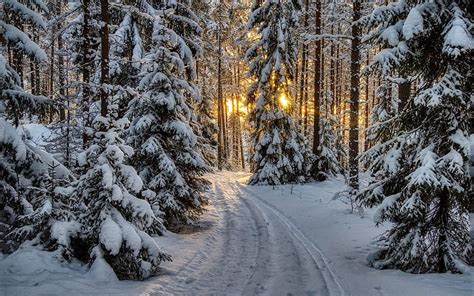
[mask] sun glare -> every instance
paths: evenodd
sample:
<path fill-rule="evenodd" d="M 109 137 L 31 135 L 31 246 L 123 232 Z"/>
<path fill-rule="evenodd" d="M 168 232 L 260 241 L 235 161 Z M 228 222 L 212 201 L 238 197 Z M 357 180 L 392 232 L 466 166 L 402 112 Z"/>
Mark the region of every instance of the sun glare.
<path fill-rule="evenodd" d="M 281 93 L 279 97 L 279 102 L 281 106 L 285 109 L 289 107 L 290 103 L 290 102 L 288 98 L 285 93 Z"/>

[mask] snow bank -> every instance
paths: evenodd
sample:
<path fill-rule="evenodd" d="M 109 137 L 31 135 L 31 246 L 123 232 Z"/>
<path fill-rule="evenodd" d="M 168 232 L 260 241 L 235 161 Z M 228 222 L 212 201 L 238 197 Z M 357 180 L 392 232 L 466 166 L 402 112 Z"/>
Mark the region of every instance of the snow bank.
<path fill-rule="evenodd" d="M 434 296 L 461 295 L 472 296 L 473 290 L 473 276 L 468 274 L 412 274 L 394 270 L 378 270 L 367 266 L 367 256 L 376 251 L 375 239 L 388 229 L 389 224 L 376 227 L 373 220 L 376 209 L 365 210 L 364 217 L 350 212 L 350 206 L 338 200 L 332 200 L 334 194 L 346 188 L 342 180 L 329 180 L 323 182 L 298 186 L 285 185 L 273 188 L 269 186 L 256 186 L 247 188 L 261 199 L 273 206 L 292 222 L 306 236 L 322 251 L 347 293 L 351 295 L 401 295 Z M 472 275 L 473 267 L 466 267 Z M 244 184 L 245 178 L 238 181 Z M 471 215 L 471 224 L 474 219 L 474 215 Z"/>

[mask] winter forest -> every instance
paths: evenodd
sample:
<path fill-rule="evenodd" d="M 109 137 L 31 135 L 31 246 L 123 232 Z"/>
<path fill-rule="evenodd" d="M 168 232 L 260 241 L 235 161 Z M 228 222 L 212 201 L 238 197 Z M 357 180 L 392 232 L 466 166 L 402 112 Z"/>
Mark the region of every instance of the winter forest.
<path fill-rule="evenodd" d="M 471 178 L 474 174 L 474 131 L 472 125 L 474 66 L 474 2 L 465 0 L 0 0 L 0 295 L 472 295 L 474 291 L 474 235 L 470 225 L 474 220 L 474 206 Z"/>

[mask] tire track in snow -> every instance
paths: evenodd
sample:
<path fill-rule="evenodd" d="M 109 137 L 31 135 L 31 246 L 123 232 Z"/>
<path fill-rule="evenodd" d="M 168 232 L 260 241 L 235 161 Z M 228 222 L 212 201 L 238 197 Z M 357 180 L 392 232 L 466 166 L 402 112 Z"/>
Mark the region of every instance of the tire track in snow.
<path fill-rule="evenodd" d="M 195 244 L 195 248 L 192 244 L 188 250 L 194 251 L 188 259 L 177 263 L 168 270 L 170 272 L 153 280 L 146 290 L 148 295 L 334 295 L 317 260 L 295 233 L 274 211 L 270 210 L 250 194 L 246 193 L 235 181 L 235 174 L 214 174 L 213 189 L 210 193 L 210 202 L 213 206 L 208 214 L 214 217 L 215 222 L 212 228 L 195 234 L 197 236 L 189 241 Z"/>
<path fill-rule="evenodd" d="M 305 248 L 319 268 L 327 284 L 329 291 L 330 295 L 346 295 L 346 294 L 336 275 L 330 267 L 330 266 L 321 250 L 298 229 L 295 225 L 276 208 L 256 195 L 255 193 L 248 189 L 243 186 L 237 182 L 235 182 L 236 186 L 240 188 L 244 192 L 253 197 L 253 201 L 257 200 L 259 202 L 265 207 L 274 213 L 288 228 L 301 243 Z"/>
<path fill-rule="evenodd" d="M 210 194 L 210 203 L 214 206 L 213 213 L 219 219 L 210 231 L 195 233 L 204 237 L 199 238 L 205 241 L 196 252 L 191 259 L 187 261 L 175 272 L 170 273 L 165 283 L 162 279 L 164 276 L 157 278 L 150 290 L 153 290 L 153 295 L 241 295 L 250 277 L 249 269 L 254 266 L 257 255 L 257 228 L 253 219 L 249 219 L 250 214 L 248 210 L 232 191 L 225 190 L 228 180 L 224 181 L 224 186 L 220 185 L 219 177 L 213 181 L 213 189 Z"/>
<path fill-rule="evenodd" d="M 328 289 L 324 276 L 319 269 L 319 266 L 305 247 L 289 230 L 291 230 L 271 211 L 266 211 L 252 200 L 244 197 L 243 191 L 239 187 L 236 182 L 227 182 L 227 187 L 233 188 L 235 194 L 250 209 L 253 214 L 253 218 L 261 228 L 265 228 L 266 237 L 263 241 L 266 250 L 260 253 L 252 279 L 248 284 L 244 294 L 249 295 L 263 294 L 266 295 L 331 295 Z M 268 266 L 272 267 L 263 272 L 260 269 Z"/>
<path fill-rule="evenodd" d="M 221 207 L 216 200 L 216 187 L 213 183 L 214 190 L 210 192 L 210 201 L 215 206 L 209 214 L 218 217 L 217 222 L 209 231 L 201 231 L 192 235 L 204 236 L 202 239 L 205 243 L 197 249 L 190 259 L 184 262 L 175 270 L 167 270 L 167 272 L 154 280 L 151 286 L 147 289 L 152 291 L 147 295 L 193 295 L 193 293 L 189 293 L 189 284 L 195 281 L 198 271 L 201 272 L 208 266 L 209 258 L 208 250 L 219 244 L 219 229 L 221 228 L 224 221 L 221 216 L 222 207 Z"/>

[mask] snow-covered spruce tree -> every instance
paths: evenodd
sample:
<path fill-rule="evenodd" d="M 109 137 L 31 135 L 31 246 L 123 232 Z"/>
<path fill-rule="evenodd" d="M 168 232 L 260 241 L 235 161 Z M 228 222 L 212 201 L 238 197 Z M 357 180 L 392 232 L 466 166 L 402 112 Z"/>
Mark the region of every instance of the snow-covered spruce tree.
<path fill-rule="evenodd" d="M 138 196 L 142 193 L 143 183 L 133 167 L 125 163 L 133 155 L 133 149 L 124 143 L 119 134 L 127 123 L 125 119 L 114 120 L 111 116 L 106 117 L 98 116 L 94 122 L 95 137 L 91 141 L 90 145 L 79 157 L 78 161 L 80 166 L 84 168 L 86 172 L 73 187 L 70 196 L 76 203 L 79 226 L 71 236 L 71 249 L 75 256 L 84 261 L 92 262 L 97 259 L 104 259 L 113 268 L 119 279 L 144 279 L 151 275 L 161 262 L 170 258 L 161 252 L 155 241 L 146 232 L 153 226 L 159 226 L 160 222 L 153 212 L 149 203 Z"/>
<path fill-rule="evenodd" d="M 32 95 L 24 90 L 22 78 L 8 61 L 7 45 L 18 55 L 25 56 L 39 63 L 46 61 L 47 57 L 44 51 L 21 29 L 23 25 L 27 24 L 39 30 L 44 30 L 47 26 L 40 13 L 48 10 L 42 1 L 25 4 L 12 0 L 4 1 L 0 16 L 0 34 L 6 42 L 0 44 L 0 220 L 5 235 L 1 236 L 2 244 L 11 239 L 14 246 L 25 240 L 34 238 L 39 232 L 39 225 L 44 221 L 43 217 L 49 216 L 51 209 L 51 204 L 48 200 L 48 193 L 42 188 L 49 175 L 47 170 L 46 153 L 40 153 L 31 142 L 21 128 L 18 128 L 20 119 L 34 111 L 41 113 L 50 105 L 46 97 Z"/>
<path fill-rule="evenodd" d="M 328 114 L 320 119 L 320 144 L 318 148 L 318 153 L 314 164 L 317 166 L 315 172 L 317 172 L 315 178 L 320 181 L 333 177 L 342 172 L 342 170 L 338 160 L 337 148 L 338 136 L 336 132 L 336 128 L 337 122 L 333 116 Z M 316 168 L 312 168 L 313 170 Z"/>
<path fill-rule="evenodd" d="M 73 231 L 68 231 L 69 235 L 70 248 L 74 256 L 83 261 L 92 263 L 105 261 L 110 265 L 119 279 L 145 279 L 155 272 L 161 261 L 170 259 L 168 255 L 162 253 L 155 241 L 147 232 L 153 227 L 160 227 L 161 223 L 154 214 L 149 203 L 138 196 L 142 193 L 143 183 L 134 168 L 127 165 L 127 161 L 133 154 L 133 149 L 125 143 L 120 134 L 128 123 L 127 119 L 118 118 L 118 105 L 111 102 L 109 82 L 109 31 L 108 0 L 100 0 L 102 26 L 101 30 L 100 97 L 101 112 L 93 121 L 93 136 L 88 143 L 88 148 L 78 156 L 78 164 L 82 167 L 84 172 L 76 183 L 68 190 L 61 190 L 63 194 L 69 193 L 70 198 L 74 200 L 78 220 L 78 224 Z"/>
<path fill-rule="evenodd" d="M 151 42 L 151 38 L 153 23 L 153 9 L 147 0 L 134 0 L 132 1 L 124 1 L 121 3 L 111 3 L 111 20 L 112 24 L 116 24 L 116 30 L 111 34 L 110 69 L 110 80 L 114 87 L 114 100 L 119 106 L 119 117 L 123 117 L 128 108 L 128 103 L 140 94 L 136 90 L 139 83 L 139 76 L 141 65 L 141 60 L 145 51 L 144 47 Z"/>
<path fill-rule="evenodd" d="M 212 122 L 210 113 L 212 109 L 212 98 L 209 93 L 209 89 L 204 90 L 204 97 L 200 92 L 203 83 L 205 83 L 205 77 L 202 76 L 197 79 L 197 59 L 202 57 L 203 50 L 201 46 L 202 42 L 201 37 L 203 30 L 200 25 L 201 18 L 194 12 L 199 9 L 199 1 L 184 0 L 180 1 L 165 1 L 164 9 L 171 9 L 175 12 L 167 15 L 167 25 L 179 35 L 187 46 L 190 54 L 181 55 L 185 66 L 186 79 L 189 85 L 193 90 L 192 94 L 185 92 L 184 95 L 191 112 L 190 117 L 189 124 L 197 138 L 197 142 L 193 149 L 197 153 L 201 155 L 200 158 L 206 161 L 206 165 L 209 169 L 216 153 L 216 144 L 214 135 L 217 131 L 216 124 Z M 210 5 L 205 2 L 200 5 Z M 201 69 L 203 65 L 201 62 Z"/>
<path fill-rule="evenodd" d="M 252 138 L 254 145 L 254 152 L 252 170 L 254 175 L 249 179 L 249 184 L 264 184 L 275 185 L 289 183 L 301 182 L 305 180 L 304 167 L 303 140 L 291 117 L 288 86 L 293 77 L 293 72 L 296 56 L 296 40 L 295 27 L 297 23 L 300 6 L 298 1 L 287 0 L 267 1 L 254 1 L 247 26 L 248 30 L 255 29 L 258 37 L 245 54 L 245 60 L 249 65 L 249 75 L 255 76 L 256 82 L 249 88 L 249 96 L 256 98 L 255 105 L 250 115 L 250 119 L 253 125 Z"/>
<path fill-rule="evenodd" d="M 81 130 L 82 134 L 83 148 L 85 148 L 89 138 L 93 136 L 92 122 L 95 116 L 99 113 L 99 109 L 96 103 L 97 99 L 99 80 L 98 70 L 100 62 L 100 30 L 101 32 L 99 1 L 85 0 L 73 2 L 66 6 L 68 8 L 64 15 L 71 19 L 60 32 L 65 45 L 65 50 L 72 64 L 72 71 L 76 72 L 80 75 L 74 77 L 70 83 L 75 89 L 76 93 L 70 100 L 71 105 L 81 107 L 73 109 L 76 120 L 75 125 Z"/>
<path fill-rule="evenodd" d="M 215 41 L 214 34 L 215 24 L 209 15 L 211 11 L 211 6 L 205 1 L 196 1 L 192 3 L 193 9 L 200 15 L 200 24 L 203 28 L 202 41 L 202 48 L 203 54 L 199 55 L 196 61 L 197 85 L 201 92 L 201 97 L 200 101 L 194 104 L 195 115 L 199 128 L 193 129 L 198 139 L 198 144 L 205 160 L 212 166 L 217 166 L 217 138 L 218 128 L 214 119 L 215 115 L 212 114 L 214 107 L 214 101 L 217 96 L 217 86 L 215 82 L 215 76 L 217 65 L 215 61 Z"/>
<path fill-rule="evenodd" d="M 374 59 L 369 69 L 376 70 L 386 76 L 404 73 L 421 79 L 417 92 L 409 96 L 404 108 L 390 120 L 379 123 L 395 133 L 391 138 L 377 143 L 361 157 L 369 164 L 369 168 L 377 177 L 357 197 L 369 207 L 380 203 L 375 216 L 375 222 L 389 221 L 394 224 L 383 239 L 383 247 L 371 263 L 377 268 L 396 268 L 413 273 L 434 272 L 461 272 L 471 253 L 469 233 L 468 201 L 469 181 L 468 168 L 469 146 L 468 133 L 469 125 L 468 120 L 469 86 L 465 76 L 472 64 L 474 41 L 472 37 L 472 12 L 468 8 L 470 1 L 457 0 L 453 1 L 441 0 L 437 1 L 402 1 L 377 8 L 361 21 L 371 29 L 365 40 L 379 42 L 383 49 Z"/>
<path fill-rule="evenodd" d="M 193 68 L 193 58 L 185 40 L 169 27 L 168 19 L 173 12 L 169 10 L 161 10 L 162 16 L 155 19 L 153 35 L 153 43 L 150 51 L 144 56 L 143 75 L 139 89 L 143 91 L 142 95 L 131 102 L 128 116 L 133 120 L 128 132 L 130 144 L 134 147 L 137 152 L 133 159 L 133 163 L 148 188 L 156 192 L 156 196 L 149 196 L 149 200 L 156 209 L 163 212 L 166 226 L 173 228 L 189 223 L 201 211 L 205 199 L 203 195 L 208 183 L 201 176 L 209 169 L 200 153 L 196 149 L 197 138 L 190 125 L 190 120 L 192 112 L 185 97 L 196 95 L 195 88 L 191 86 L 185 73 L 186 69 Z"/>

